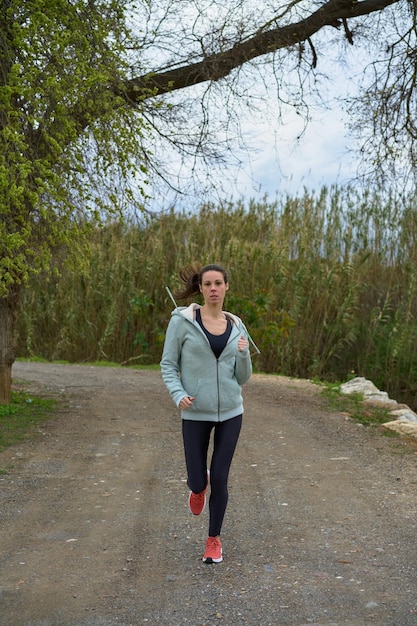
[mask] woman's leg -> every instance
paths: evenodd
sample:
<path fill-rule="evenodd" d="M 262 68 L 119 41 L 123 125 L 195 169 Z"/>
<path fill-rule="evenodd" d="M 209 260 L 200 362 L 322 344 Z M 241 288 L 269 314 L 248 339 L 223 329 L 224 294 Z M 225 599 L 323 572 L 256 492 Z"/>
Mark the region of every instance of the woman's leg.
<path fill-rule="evenodd" d="M 207 483 L 207 456 L 211 431 L 214 425 L 213 422 L 186 420 L 182 420 L 182 430 L 186 465 L 188 478 L 187 483 L 192 492 L 198 494 L 205 490 Z"/>
<path fill-rule="evenodd" d="M 221 423 L 216 423 L 215 428 L 213 453 L 210 470 L 210 484 L 211 490 L 209 504 L 210 513 L 209 532 L 209 537 L 215 537 L 220 535 L 222 525 L 228 501 L 228 477 L 231 464 L 236 447 L 240 432 L 242 423 L 242 414 L 236 417 Z"/>

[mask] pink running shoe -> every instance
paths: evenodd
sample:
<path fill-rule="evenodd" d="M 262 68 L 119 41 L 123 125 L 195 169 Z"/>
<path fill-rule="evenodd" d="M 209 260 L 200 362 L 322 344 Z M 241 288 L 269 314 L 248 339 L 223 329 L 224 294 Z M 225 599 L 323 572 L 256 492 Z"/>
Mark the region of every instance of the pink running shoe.
<path fill-rule="evenodd" d="M 206 547 L 204 555 L 203 560 L 206 564 L 219 563 L 223 560 L 222 553 L 222 545 L 219 537 L 211 537 L 209 536 L 206 541 Z"/>
<path fill-rule="evenodd" d="M 206 493 L 209 483 L 209 472 L 207 469 L 207 481 L 206 488 L 202 492 L 197 494 L 191 491 L 190 490 L 188 501 L 190 512 L 194 515 L 198 516 L 204 511 L 206 503 Z"/>

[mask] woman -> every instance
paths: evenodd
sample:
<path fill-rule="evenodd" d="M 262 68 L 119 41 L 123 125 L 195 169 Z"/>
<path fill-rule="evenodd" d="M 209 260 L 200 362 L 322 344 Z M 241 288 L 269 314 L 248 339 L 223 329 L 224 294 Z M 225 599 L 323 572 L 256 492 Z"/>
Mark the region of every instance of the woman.
<path fill-rule="evenodd" d="M 195 515 L 201 514 L 205 508 L 207 488 L 210 484 L 209 515 L 209 530 L 203 559 L 204 563 L 220 563 L 223 557 L 220 535 L 228 499 L 228 479 L 230 467 L 241 429 L 243 409 L 241 387 L 251 377 L 252 368 L 247 331 L 240 318 L 223 310 L 224 299 L 229 288 L 228 278 L 225 269 L 218 265 L 208 265 L 199 270 L 182 271 L 180 275 L 185 285 L 183 290 L 175 294 L 179 300 L 201 293 L 204 301 L 202 306 L 194 303 L 186 307 L 177 307 L 173 312 L 167 330 L 161 363 L 162 377 L 173 400 L 181 410 L 183 439 L 188 480 L 188 485 L 191 490 L 188 501 L 190 511 Z M 210 437 L 214 428 L 213 452 L 209 470 L 207 470 L 207 457 Z"/>

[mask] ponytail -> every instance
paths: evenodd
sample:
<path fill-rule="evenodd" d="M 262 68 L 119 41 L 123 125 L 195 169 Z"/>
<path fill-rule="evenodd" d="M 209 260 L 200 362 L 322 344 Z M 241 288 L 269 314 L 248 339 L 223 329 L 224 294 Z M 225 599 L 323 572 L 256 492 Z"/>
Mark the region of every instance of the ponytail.
<path fill-rule="evenodd" d="M 199 286 L 200 266 L 195 267 L 191 266 L 190 267 L 182 268 L 180 269 L 179 274 L 181 280 L 184 284 L 184 288 L 176 291 L 174 293 L 175 298 L 179 300 L 184 300 L 200 292 Z"/>

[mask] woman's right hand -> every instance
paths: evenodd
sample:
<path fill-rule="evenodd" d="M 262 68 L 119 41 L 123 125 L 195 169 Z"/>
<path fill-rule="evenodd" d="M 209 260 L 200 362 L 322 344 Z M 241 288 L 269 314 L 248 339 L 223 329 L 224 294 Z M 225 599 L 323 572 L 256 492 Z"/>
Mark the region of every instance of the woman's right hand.
<path fill-rule="evenodd" d="M 178 406 L 179 406 L 180 409 L 185 410 L 189 409 L 193 405 L 194 397 L 186 396 L 182 398 Z"/>
<path fill-rule="evenodd" d="M 243 335 L 239 338 L 238 343 L 238 351 L 241 352 L 247 348 L 248 348 L 249 344 L 249 342 L 245 339 Z"/>

